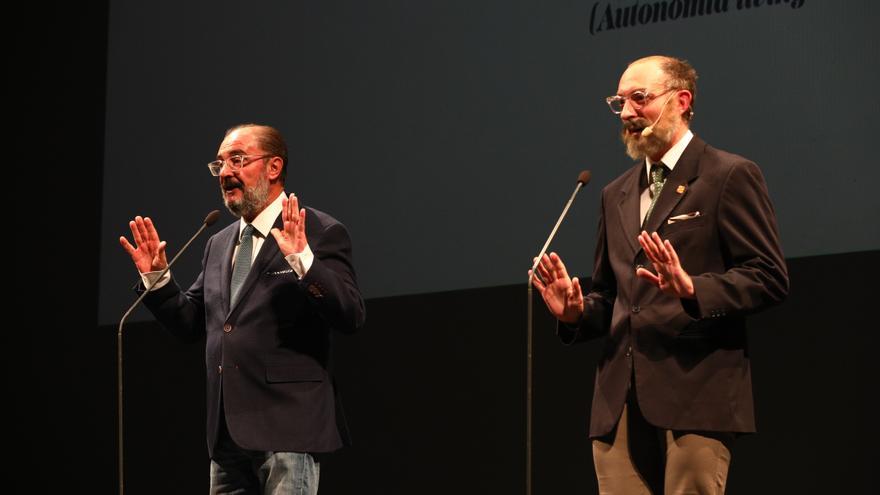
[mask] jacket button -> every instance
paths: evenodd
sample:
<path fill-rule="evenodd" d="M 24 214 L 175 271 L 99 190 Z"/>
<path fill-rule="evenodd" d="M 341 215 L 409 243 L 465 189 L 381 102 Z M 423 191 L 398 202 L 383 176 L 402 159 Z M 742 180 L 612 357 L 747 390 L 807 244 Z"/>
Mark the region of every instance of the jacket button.
<path fill-rule="evenodd" d="M 218 374 L 222 374 L 222 365 L 218 365 Z"/>
<path fill-rule="evenodd" d="M 316 298 L 322 298 L 323 294 L 322 289 L 317 286 L 317 285 L 312 284 L 308 286 L 308 291 Z"/>
<path fill-rule="evenodd" d="M 231 332 L 233 327 L 232 326 L 231 324 L 225 324 L 223 328 L 223 330 L 226 334 L 227 333 Z"/>
<path fill-rule="evenodd" d="M 625 355 L 627 357 L 631 357 L 632 355 L 632 346 L 628 346 Z"/>
<path fill-rule="evenodd" d="M 631 309 L 632 313 L 639 313 L 641 308 L 640 307 L 639 305 L 633 305 Z"/>

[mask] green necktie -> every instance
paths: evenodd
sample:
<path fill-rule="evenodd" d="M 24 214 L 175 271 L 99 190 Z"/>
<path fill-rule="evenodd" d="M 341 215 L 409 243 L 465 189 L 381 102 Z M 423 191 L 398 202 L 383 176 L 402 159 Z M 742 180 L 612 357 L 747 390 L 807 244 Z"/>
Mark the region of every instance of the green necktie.
<path fill-rule="evenodd" d="M 235 305 L 240 290 L 247 276 L 251 266 L 252 260 L 254 227 L 248 223 L 243 230 L 241 235 L 239 248 L 235 258 L 231 282 L 231 305 Z"/>
<path fill-rule="evenodd" d="M 664 185 L 669 169 L 661 162 L 651 165 L 651 183 L 649 187 L 649 192 L 651 197 L 651 201 L 642 223 L 642 227 L 646 225 Z"/>

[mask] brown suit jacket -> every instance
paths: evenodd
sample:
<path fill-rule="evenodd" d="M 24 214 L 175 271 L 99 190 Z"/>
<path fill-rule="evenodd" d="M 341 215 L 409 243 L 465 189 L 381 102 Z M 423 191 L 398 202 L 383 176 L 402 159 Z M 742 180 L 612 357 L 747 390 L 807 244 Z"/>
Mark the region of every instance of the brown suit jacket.
<path fill-rule="evenodd" d="M 755 426 L 745 316 L 784 300 L 788 291 L 787 269 L 779 243 L 776 220 L 762 174 L 756 164 L 744 158 L 713 148 L 695 136 L 669 175 L 646 228 L 672 243 L 684 268 L 693 278 L 697 300 L 687 301 L 666 294 L 635 275 L 638 265 L 653 270 L 638 242 L 640 175 L 645 173 L 644 162 L 640 162 L 604 188 L 591 290 L 585 297 L 585 312 L 578 326 L 558 325 L 559 336 L 566 344 L 605 336 L 604 351 L 597 366 L 589 436 L 598 438 L 612 431 L 620 415 L 631 383 L 635 384 L 638 403 L 646 420 L 663 429 L 738 432 L 755 432 Z M 700 212 L 690 219 L 669 223 L 669 217 Z"/>

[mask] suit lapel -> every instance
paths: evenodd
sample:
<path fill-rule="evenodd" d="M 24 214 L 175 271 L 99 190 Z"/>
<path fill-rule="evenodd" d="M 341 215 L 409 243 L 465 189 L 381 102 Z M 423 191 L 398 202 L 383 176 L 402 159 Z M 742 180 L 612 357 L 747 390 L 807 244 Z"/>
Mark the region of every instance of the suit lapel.
<path fill-rule="evenodd" d="M 644 162 L 641 162 L 630 170 L 629 175 L 622 183 L 618 205 L 619 224 L 623 231 L 623 235 L 631 248 L 633 253 L 636 253 L 640 247 L 637 241 L 637 237 L 639 233 L 639 173 L 644 173 Z"/>
<path fill-rule="evenodd" d="M 259 278 L 261 273 L 265 272 L 269 264 L 279 253 L 279 248 L 274 236 L 270 232 L 264 240 L 259 252 L 253 262 L 250 270 L 240 290 L 238 298 L 235 305 L 229 308 L 229 314 L 246 298 L 248 293 L 256 283 Z M 231 269 L 230 275 L 226 280 L 225 297 L 228 302 L 229 297 L 229 287 L 231 283 Z M 272 227 L 283 228 L 283 224 L 280 213 Z M 232 254 L 230 253 L 228 260 L 232 260 Z"/>
<path fill-rule="evenodd" d="M 699 174 L 699 159 L 705 149 L 705 142 L 694 136 L 682 154 L 678 162 L 670 173 L 651 214 L 646 225 L 641 229 L 651 233 L 660 231 L 672 211 L 687 193 L 688 186 Z"/>

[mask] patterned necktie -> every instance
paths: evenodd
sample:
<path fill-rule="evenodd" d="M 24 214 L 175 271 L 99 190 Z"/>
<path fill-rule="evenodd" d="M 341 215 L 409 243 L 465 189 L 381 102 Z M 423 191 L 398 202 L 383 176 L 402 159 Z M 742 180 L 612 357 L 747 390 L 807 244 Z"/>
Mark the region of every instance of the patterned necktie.
<path fill-rule="evenodd" d="M 642 226 L 646 225 L 666 180 L 669 169 L 661 162 L 651 165 L 651 178 L 652 182 L 649 187 L 651 201 L 642 223 Z"/>
<path fill-rule="evenodd" d="M 231 305 L 235 305 L 240 290 L 247 276 L 251 266 L 252 260 L 254 227 L 248 223 L 243 230 L 241 235 L 239 248 L 235 258 L 231 282 Z"/>

